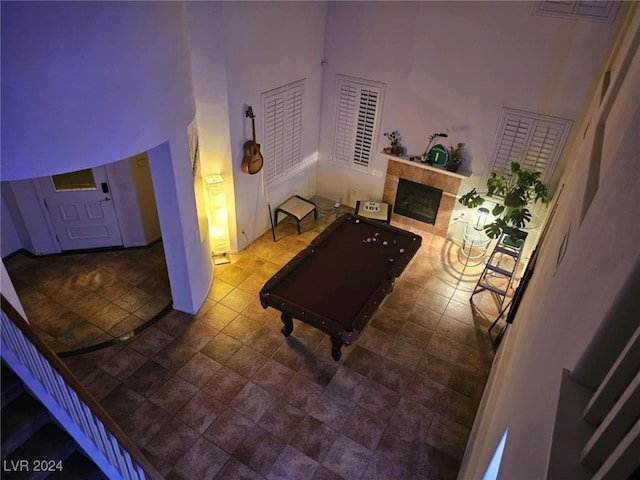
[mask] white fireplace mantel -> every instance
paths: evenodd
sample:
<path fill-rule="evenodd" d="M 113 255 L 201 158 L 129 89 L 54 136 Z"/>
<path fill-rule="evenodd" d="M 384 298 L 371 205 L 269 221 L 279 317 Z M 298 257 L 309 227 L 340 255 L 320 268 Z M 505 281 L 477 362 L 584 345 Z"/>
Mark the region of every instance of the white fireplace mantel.
<path fill-rule="evenodd" d="M 430 165 L 427 163 L 423 163 L 420 161 L 413 161 L 409 158 L 419 158 L 419 156 L 412 156 L 406 155 L 400 156 L 394 155 L 384 152 L 381 153 L 394 160 L 402 163 L 406 163 L 410 165 L 443 174 L 463 179 L 471 177 L 472 173 L 463 171 L 452 172 L 447 170 L 446 167 L 442 167 Z"/>

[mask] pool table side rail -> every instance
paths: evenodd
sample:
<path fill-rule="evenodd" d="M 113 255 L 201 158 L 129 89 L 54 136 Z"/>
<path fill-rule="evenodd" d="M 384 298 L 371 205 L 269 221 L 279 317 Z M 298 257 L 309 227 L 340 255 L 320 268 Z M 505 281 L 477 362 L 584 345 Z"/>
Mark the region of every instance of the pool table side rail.
<path fill-rule="evenodd" d="M 373 315 L 388 295 L 393 289 L 395 277 L 389 276 L 386 281 L 381 284 L 366 302 L 364 306 L 354 318 L 352 322 L 352 329 L 348 330 L 339 322 L 334 321 L 329 318 L 308 310 L 287 298 L 281 296 L 270 292 L 270 285 L 266 284 L 260 293 L 260 300 L 263 308 L 273 307 L 282 313 L 290 316 L 295 319 L 303 321 L 315 327 L 329 335 L 336 335 L 341 334 L 346 331 L 353 332 L 357 335 L 362 331 L 371 319 Z M 274 277 L 274 281 L 279 280 Z"/>
<path fill-rule="evenodd" d="M 313 312 L 310 312 L 303 307 L 283 297 L 276 294 L 267 293 L 260 293 L 261 304 L 263 308 L 272 307 L 284 314 L 289 316 L 295 319 L 303 321 L 308 324 L 329 335 L 333 335 L 340 334 L 344 329 L 341 324 L 330 319 Z"/>

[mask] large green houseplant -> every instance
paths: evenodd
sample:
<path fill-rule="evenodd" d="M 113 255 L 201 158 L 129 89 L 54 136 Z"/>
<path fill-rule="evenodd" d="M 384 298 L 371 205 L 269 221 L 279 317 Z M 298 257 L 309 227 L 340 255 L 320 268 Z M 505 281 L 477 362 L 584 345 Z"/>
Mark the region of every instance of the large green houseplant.
<path fill-rule="evenodd" d="M 496 220 L 484 226 L 485 232 L 490 238 L 497 238 L 504 227 L 522 228 L 531 220 L 532 214 L 529 208 L 539 202 L 548 203 L 547 187 L 540 179 L 541 172 L 533 172 L 523 169 L 519 163 L 513 162 L 510 167 L 510 174 L 493 172 L 487 181 L 487 193 L 480 193 L 474 188 L 459 199 L 459 203 L 470 208 L 480 207 L 487 200 L 497 203 L 491 212 Z"/>

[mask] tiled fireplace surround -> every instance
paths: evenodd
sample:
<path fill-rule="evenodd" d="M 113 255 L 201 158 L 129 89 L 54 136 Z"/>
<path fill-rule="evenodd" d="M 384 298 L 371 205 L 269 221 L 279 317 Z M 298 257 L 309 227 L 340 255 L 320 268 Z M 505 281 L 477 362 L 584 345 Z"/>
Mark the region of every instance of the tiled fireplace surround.
<path fill-rule="evenodd" d="M 398 224 L 428 232 L 446 238 L 447 233 L 456 198 L 462 179 L 459 175 L 443 169 L 401 159 L 389 158 L 386 174 L 382 201 L 394 205 L 398 186 L 399 178 L 402 178 L 443 190 L 443 192 L 434 226 L 408 217 L 392 213 L 392 220 Z"/>

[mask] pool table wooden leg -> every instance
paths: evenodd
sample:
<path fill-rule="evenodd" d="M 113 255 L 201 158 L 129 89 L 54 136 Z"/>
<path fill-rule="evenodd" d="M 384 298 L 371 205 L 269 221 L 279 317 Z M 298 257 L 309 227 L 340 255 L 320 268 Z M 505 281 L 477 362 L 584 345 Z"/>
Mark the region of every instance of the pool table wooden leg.
<path fill-rule="evenodd" d="M 339 361 L 341 357 L 341 347 L 343 346 L 343 342 L 341 334 L 337 334 L 339 335 L 333 335 L 331 336 L 332 348 L 332 357 L 335 361 Z"/>
<path fill-rule="evenodd" d="M 286 337 L 287 337 L 291 334 L 293 330 L 293 326 L 292 317 L 283 313 L 281 316 L 281 319 L 284 325 L 282 329 L 281 328 L 281 333 Z"/>

